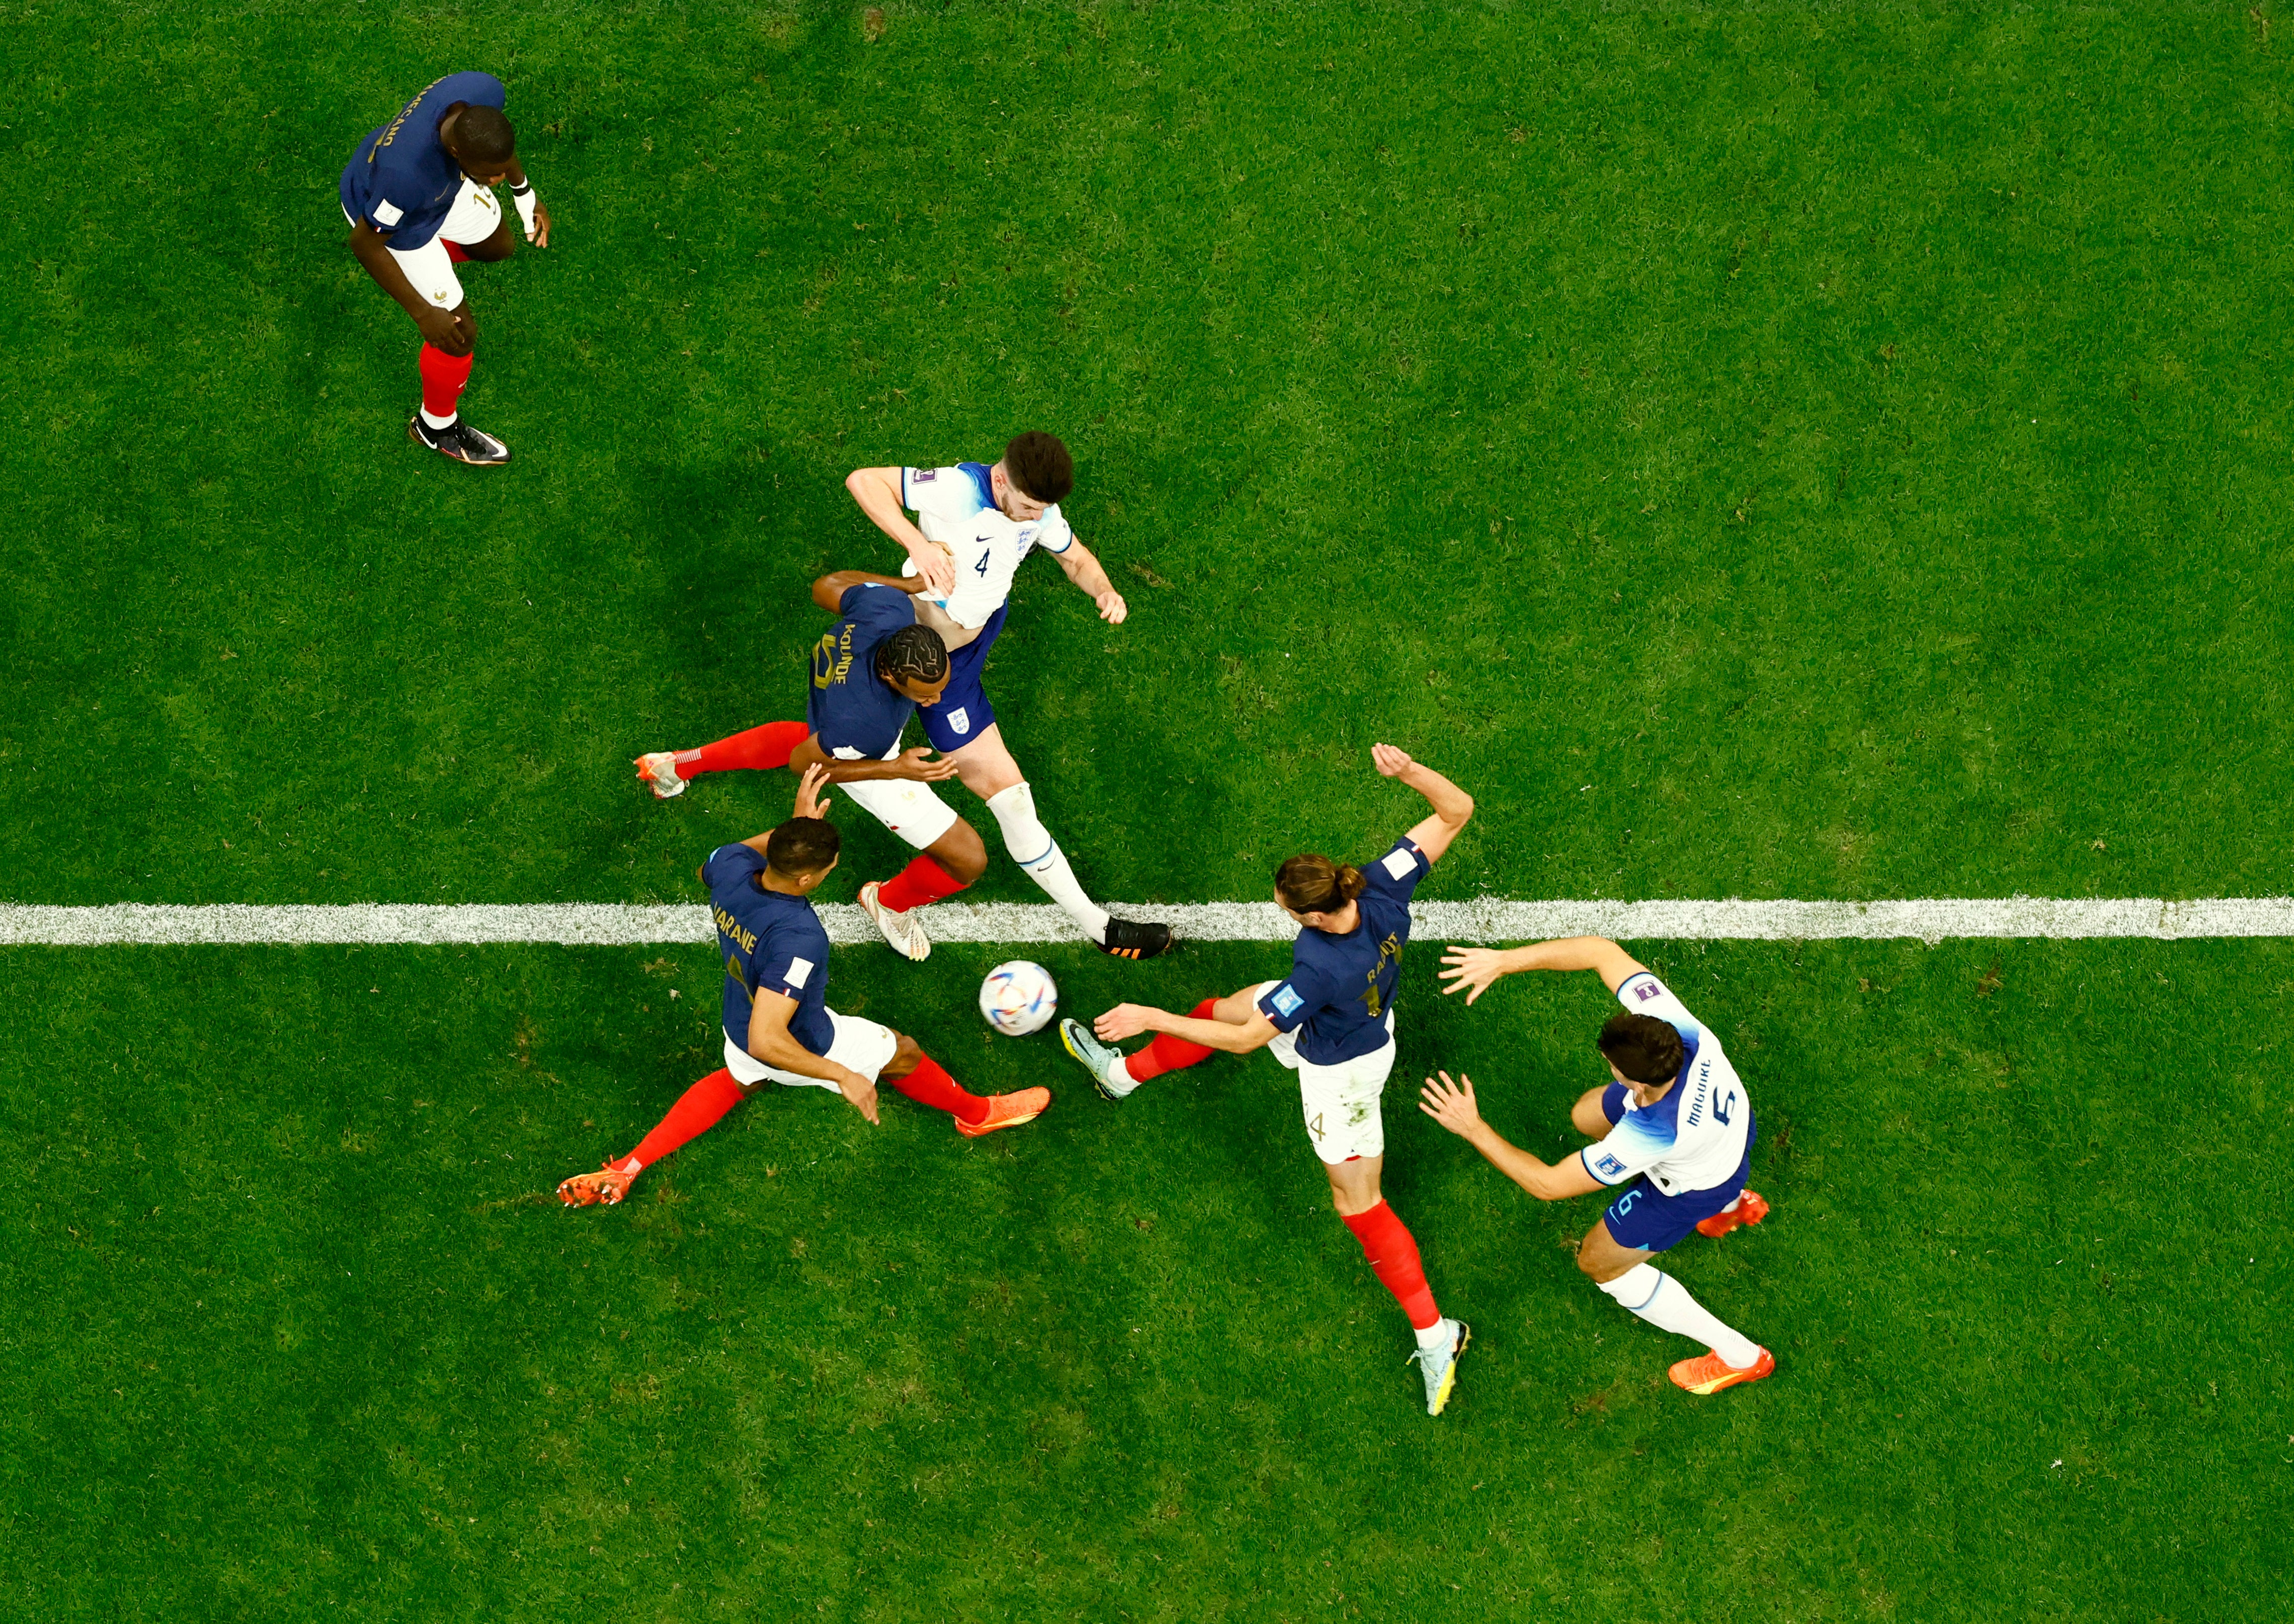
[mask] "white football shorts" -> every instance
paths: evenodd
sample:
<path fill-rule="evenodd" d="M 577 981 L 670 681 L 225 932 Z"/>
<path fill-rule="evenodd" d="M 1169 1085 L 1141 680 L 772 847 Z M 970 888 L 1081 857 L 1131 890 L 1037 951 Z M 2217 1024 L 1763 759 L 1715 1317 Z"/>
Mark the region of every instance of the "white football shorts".
<path fill-rule="evenodd" d="M 834 786 L 878 819 L 890 831 L 918 850 L 927 849 L 959 821 L 957 812 L 941 800 L 932 784 L 905 779 L 848 783 Z M 858 751 L 842 747 L 834 752 L 841 759 L 861 759 Z M 883 759 L 894 759 L 901 751 L 898 740 Z"/>
<path fill-rule="evenodd" d="M 1318 1158 L 1329 1165 L 1383 1156 L 1384 1145 L 1380 1103 L 1382 1092 L 1397 1057 L 1398 1047 L 1392 1036 L 1393 1015 L 1390 1009 L 1386 1017 L 1389 1040 L 1377 1051 L 1330 1067 L 1303 1060 L 1297 1052 L 1296 1033 L 1278 1034 L 1266 1047 L 1279 1062 L 1297 1073 L 1305 1125 Z M 1267 995 L 1279 983 L 1266 982 L 1254 988 L 1250 995 L 1254 1003 Z"/>
<path fill-rule="evenodd" d="M 465 296 L 444 244 L 449 241 L 468 248 L 489 240 L 500 223 L 500 207 L 492 191 L 466 177 L 443 225 L 427 243 L 410 250 L 389 249 L 413 288 L 432 304 L 451 312 L 465 304 Z M 346 220 L 357 223 L 345 209 Z"/>
<path fill-rule="evenodd" d="M 827 1012 L 834 1035 L 826 1058 L 874 1082 L 896 1052 L 899 1039 L 891 1029 L 863 1018 L 842 1015 L 831 1009 Z M 770 1067 L 756 1060 L 728 1035 L 725 1043 L 726 1067 L 737 1082 L 748 1086 L 769 1080 L 783 1085 L 819 1087 L 842 1093 L 834 1083 Z"/>

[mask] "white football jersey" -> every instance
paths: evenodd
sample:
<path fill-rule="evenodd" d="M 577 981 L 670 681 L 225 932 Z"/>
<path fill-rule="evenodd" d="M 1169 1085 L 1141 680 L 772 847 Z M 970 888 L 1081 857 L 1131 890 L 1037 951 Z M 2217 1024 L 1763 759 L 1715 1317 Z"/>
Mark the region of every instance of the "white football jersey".
<path fill-rule="evenodd" d="M 1677 997 L 1655 975 L 1643 970 L 1627 978 L 1617 989 L 1617 1001 L 1627 1010 L 1668 1021 L 1680 1035 L 1686 1056 L 1682 1076 L 1660 1100 L 1641 1108 L 1627 1092 L 1623 1115 L 1604 1140 L 1579 1152 L 1586 1170 L 1605 1185 L 1618 1185 L 1642 1173 L 1665 1196 L 1713 1188 L 1731 1178 L 1744 1160 L 1753 1115 L 1743 1084 L 1717 1037 L 1693 1017 Z"/>
<path fill-rule="evenodd" d="M 899 493 L 903 506 L 915 513 L 918 527 L 928 539 L 948 548 L 954 556 L 956 588 L 944 598 L 924 594 L 962 627 L 979 629 L 1005 602 L 1019 564 L 1035 547 L 1062 554 L 1073 544 L 1073 533 L 1056 504 L 1047 507 L 1040 518 L 1022 524 L 1011 519 L 998 508 L 993 498 L 988 464 L 965 463 L 940 468 L 902 467 Z M 904 564 L 903 575 L 919 573 L 912 558 Z"/>

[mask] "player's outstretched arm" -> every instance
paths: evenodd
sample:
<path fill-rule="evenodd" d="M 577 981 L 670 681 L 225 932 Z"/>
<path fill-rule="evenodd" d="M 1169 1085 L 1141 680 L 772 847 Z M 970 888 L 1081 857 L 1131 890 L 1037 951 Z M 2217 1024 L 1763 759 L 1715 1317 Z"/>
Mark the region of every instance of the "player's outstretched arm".
<path fill-rule="evenodd" d="M 907 516 L 901 499 L 901 468 L 893 467 L 856 469 L 848 475 L 845 487 L 866 516 L 889 537 L 900 543 L 916 564 L 924 584 L 933 594 L 945 597 L 955 586 L 953 557 L 943 548 L 931 542 Z"/>
<path fill-rule="evenodd" d="M 761 988 L 752 995 L 752 1009 L 746 1045 L 752 1058 L 775 1068 L 832 1083 L 871 1125 L 879 1124 L 875 1084 L 848 1068 L 807 1051 L 788 1031 L 788 1023 L 797 1007 L 796 1001 L 784 994 Z"/>
<path fill-rule="evenodd" d="M 842 759 L 831 756 L 821 747 L 818 735 L 809 735 L 791 751 L 788 767 L 805 775 L 818 768 L 825 784 L 901 780 L 931 783 L 954 778 L 961 769 L 949 759 L 931 759 L 933 752 L 928 746 L 912 747 L 891 759 Z"/>
<path fill-rule="evenodd" d="M 842 596 L 852 588 L 860 585 L 888 587 L 912 595 L 924 590 L 924 582 L 915 577 L 892 577 L 860 571 L 837 571 L 816 579 L 811 587 L 812 598 L 818 606 L 831 613 L 840 613 Z"/>
<path fill-rule="evenodd" d="M 1374 743 L 1371 752 L 1374 767 L 1382 775 L 1393 777 L 1423 795 L 1434 809 L 1434 815 L 1408 831 L 1408 838 L 1420 849 L 1429 865 L 1439 860 L 1475 810 L 1472 798 L 1442 775 L 1418 762 L 1396 747 Z"/>
<path fill-rule="evenodd" d="M 1151 1032 L 1167 1034 L 1209 1048 L 1231 1053 L 1249 1053 L 1269 1043 L 1278 1032 L 1264 1014 L 1254 1010 L 1249 1021 L 1241 1024 L 1180 1016 L 1152 1007 L 1125 1003 L 1102 1014 L 1093 1022 L 1095 1032 L 1102 1041 L 1113 1043 Z"/>
<path fill-rule="evenodd" d="M 1420 1108 L 1444 1127 L 1467 1140 L 1496 1168 L 1529 1193 L 1542 1200 L 1555 1200 L 1588 1193 L 1602 1188 L 1575 1156 L 1552 1166 L 1505 1141 L 1481 1118 L 1470 1078 L 1461 1074 L 1454 1083 L 1445 1071 L 1424 1081 Z"/>
<path fill-rule="evenodd" d="M 1631 977 L 1646 970 L 1614 942 L 1596 936 L 1554 939 L 1507 950 L 1452 946 L 1445 950 L 1440 977 L 1446 982 L 1445 994 L 1466 991 L 1469 1006 L 1500 978 L 1525 970 L 1597 970 L 1612 994 Z"/>
<path fill-rule="evenodd" d="M 1065 551 L 1053 555 L 1070 581 L 1092 598 L 1102 620 L 1111 624 L 1121 624 L 1127 617 L 1127 604 L 1111 583 L 1101 561 L 1079 539 L 1073 539 Z"/>

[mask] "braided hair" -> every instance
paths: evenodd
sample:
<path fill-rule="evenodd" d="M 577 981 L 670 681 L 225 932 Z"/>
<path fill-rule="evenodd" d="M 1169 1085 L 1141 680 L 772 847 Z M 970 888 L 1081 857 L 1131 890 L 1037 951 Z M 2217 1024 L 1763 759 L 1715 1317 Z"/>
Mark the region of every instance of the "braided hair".
<path fill-rule="evenodd" d="M 894 632 L 880 646 L 875 657 L 875 673 L 889 685 L 938 682 L 947 677 L 950 669 L 949 656 L 942 638 L 935 629 L 921 624 L 910 624 Z"/>

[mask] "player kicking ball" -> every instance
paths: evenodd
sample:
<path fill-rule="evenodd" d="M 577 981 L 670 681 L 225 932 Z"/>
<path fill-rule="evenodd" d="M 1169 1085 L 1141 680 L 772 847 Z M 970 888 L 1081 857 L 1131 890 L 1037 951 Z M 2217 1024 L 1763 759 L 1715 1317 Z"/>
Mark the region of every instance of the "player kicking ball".
<path fill-rule="evenodd" d="M 1504 975 L 1532 970 L 1597 971 L 1624 1009 L 1608 1018 L 1597 1041 L 1613 1081 L 1584 1092 L 1572 1110 L 1573 1125 L 1597 1141 L 1556 1166 L 1509 1144 L 1482 1120 L 1469 1077 L 1427 1079 L 1420 1108 L 1443 1126 L 1466 1139 L 1502 1173 L 1540 1200 L 1555 1200 L 1626 1186 L 1577 1248 L 1577 1266 L 1623 1307 L 1652 1325 L 1703 1342 L 1712 1352 L 1672 1365 L 1671 1380 L 1690 1393 L 1706 1395 L 1772 1374 L 1773 1355 L 1717 1319 L 1649 1260 L 1696 1230 L 1713 1238 L 1766 1218 L 1769 1205 L 1745 1186 L 1756 1122 L 1748 1094 L 1718 1040 L 1655 976 L 1606 938 L 1576 937 L 1506 950 L 1451 947 L 1443 962 L 1447 992 L 1467 991 L 1469 1005 Z"/>
<path fill-rule="evenodd" d="M 827 782 L 843 784 L 855 800 L 920 854 L 891 880 L 863 884 L 857 898 L 891 943 L 913 961 L 929 956 L 930 941 L 915 915 L 924 905 L 965 889 L 986 869 L 986 851 L 979 836 L 930 786 L 956 775 L 953 762 L 930 760 L 927 747 L 899 748 L 905 727 L 916 710 L 939 705 L 950 680 L 950 660 L 937 633 L 915 621 L 911 595 L 898 580 L 856 572 L 836 572 L 813 582 L 816 605 L 842 618 L 813 647 L 806 721 L 768 723 L 693 751 L 650 752 L 637 759 L 638 774 L 663 799 L 680 793 L 689 778 L 707 771 L 822 767 Z"/>
<path fill-rule="evenodd" d="M 476 326 L 453 267 L 459 263 L 502 261 L 512 256 L 516 240 L 490 189 L 508 180 L 528 240 L 547 248 L 550 223 L 518 160 L 501 80 L 473 70 L 441 77 L 361 143 L 339 179 L 339 203 L 353 231 L 347 245 L 375 281 L 411 316 L 424 340 L 419 357 L 422 403 L 407 427 L 411 439 L 444 456 L 474 466 L 500 466 L 510 459 L 503 443 L 460 421 L 457 402 L 472 370 Z"/>
<path fill-rule="evenodd" d="M 1413 1237 L 1379 1192 L 1384 1146 L 1379 1098 L 1395 1060 L 1393 1002 L 1415 887 L 1471 817 L 1473 800 L 1449 780 L 1381 743 L 1371 751 L 1376 769 L 1423 794 L 1434 809 L 1366 871 L 1313 853 L 1287 859 L 1275 874 L 1275 899 L 1301 927 L 1289 977 L 1199 1003 L 1186 1018 L 1138 1004 L 1121 1004 L 1097 1018 L 1094 1034 L 1072 1019 L 1061 1022 L 1062 1040 L 1108 1099 L 1121 1100 L 1157 1076 L 1199 1063 L 1217 1052 L 1245 1053 L 1264 1047 L 1297 1075 L 1306 1132 L 1329 1179 L 1334 1206 L 1379 1279 L 1400 1303 L 1413 1328 L 1428 1415 L 1441 1415 L 1453 1390 L 1457 1360 L 1471 1339 L 1468 1325 L 1440 1315 Z M 1144 1050 L 1126 1057 L 1109 1045 L 1151 1030 L 1159 1035 Z"/>
<path fill-rule="evenodd" d="M 1050 434 L 1030 431 L 1013 437 L 994 465 L 969 462 L 941 467 L 885 467 L 854 470 L 846 487 L 868 519 L 907 550 L 907 585 L 916 595 L 918 621 L 938 631 L 950 652 L 953 673 L 941 703 L 923 714 L 924 735 L 996 818 L 1009 856 L 1102 951 L 1126 960 L 1156 957 L 1173 941 L 1168 925 L 1115 919 L 1088 896 L 1036 808 L 1031 787 L 1005 743 L 981 680 L 986 662 L 1006 621 L 1009 593 L 1019 564 L 1037 548 L 1051 553 L 1070 581 L 1091 598 L 1104 622 L 1120 625 L 1128 608 L 1095 556 L 1076 535 L 1058 506 L 1074 490 L 1074 465 L 1063 443 Z"/>
<path fill-rule="evenodd" d="M 825 818 L 826 771 L 817 763 L 802 775 L 792 818 L 767 834 L 715 850 L 699 873 L 709 891 L 725 970 L 722 1008 L 725 1067 L 692 1085 L 658 1125 L 628 1155 L 561 1182 L 557 1194 L 565 1205 L 619 1204 L 640 1173 L 715 1125 L 757 1084 L 766 1082 L 838 1091 L 873 1125 L 879 1121 L 876 1085 L 880 1078 L 913 1100 L 953 1115 L 958 1133 L 973 1138 L 1033 1120 L 1051 1101 L 1043 1087 L 988 1098 L 967 1092 L 909 1037 L 875 1022 L 829 1010 L 826 1004 L 829 942 L 809 897 L 839 861 L 840 832 Z"/>

